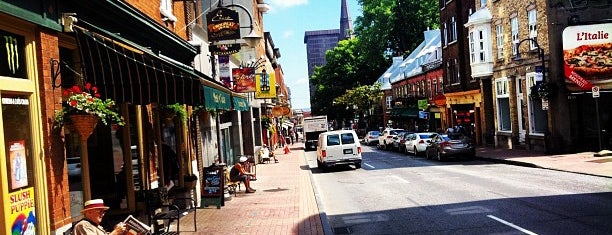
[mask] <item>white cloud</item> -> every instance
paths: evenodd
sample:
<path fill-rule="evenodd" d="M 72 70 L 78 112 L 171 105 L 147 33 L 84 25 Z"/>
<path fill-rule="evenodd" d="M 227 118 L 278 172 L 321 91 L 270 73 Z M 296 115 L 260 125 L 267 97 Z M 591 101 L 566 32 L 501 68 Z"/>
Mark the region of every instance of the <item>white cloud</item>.
<path fill-rule="evenodd" d="M 269 3 L 272 8 L 287 8 L 296 6 L 301 5 L 307 4 L 308 2 L 308 0 L 268 0 L 268 5 Z"/>
<path fill-rule="evenodd" d="M 294 35 L 294 31 L 292 30 L 287 30 L 286 32 L 285 30 L 282 37 L 285 38 L 290 38 Z"/>

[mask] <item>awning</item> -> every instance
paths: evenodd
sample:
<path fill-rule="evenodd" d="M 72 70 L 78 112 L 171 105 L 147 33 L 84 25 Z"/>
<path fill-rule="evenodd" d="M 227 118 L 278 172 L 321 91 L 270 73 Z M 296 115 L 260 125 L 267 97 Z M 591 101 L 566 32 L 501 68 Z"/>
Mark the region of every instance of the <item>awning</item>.
<path fill-rule="evenodd" d="M 231 110 L 231 104 L 230 102 L 231 96 L 229 93 L 207 86 L 203 86 L 204 96 L 204 101 L 205 107 L 206 109 L 210 109 L 217 110 L 215 109 L 227 110 Z"/>
<path fill-rule="evenodd" d="M 103 97 L 112 99 L 119 103 L 147 104 L 151 103 L 166 104 L 172 104 L 177 103 L 191 105 L 202 104 L 202 94 L 200 78 L 191 70 L 166 60 L 144 49 L 138 45 L 119 38 L 115 35 L 103 35 L 86 30 L 80 27 L 74 26 L 78 45 L 81 55 L 86 80 L 98 87 L 100 93 Z"/>
<path fill-rule="evenodd" d="M 236 111 L 248 111 L 249 109 L 249 104 L 247 99 L 245 98 L 240 97 L 236 96 L 232 96 L 233 106 Z"/>
<path fill-rule="evenodd" d="M 407 118 L 415 118 L 419 117 L 419 109 L 415 107 L 410 107 L 408 108 L 393 108 L 391 111 L 391 117 L 402 118 L 402 117 Z"/>

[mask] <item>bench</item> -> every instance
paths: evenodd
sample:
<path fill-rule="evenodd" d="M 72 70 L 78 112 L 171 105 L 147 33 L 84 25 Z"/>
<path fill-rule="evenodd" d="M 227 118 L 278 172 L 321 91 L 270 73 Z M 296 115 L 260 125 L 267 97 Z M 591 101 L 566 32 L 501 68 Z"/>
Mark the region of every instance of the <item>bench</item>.
<path fill-rule="evenodd" d="M 241 181 L 232 181 L 230 178 L 230 172 L 231 168 L 229 168 L 225 170 L 225 172 L 226 186 L 228 187 L 228 191 L 231 195 L 233 193 L 236 197 L 237 195 L 237 190 L 238 192 L 240 190 L 241 186 Z M 237 189 L 238 187 L 238 190 Z"/>
<path fill-rule="evenodd" d="M 189 213 L 194 211 L 193 219 L 194 227 L 194 231 L 197 231 L 196 213 L 197 213 L 195 200 L 193 198 L 179 197 L 169 197 L 167 192 L 159 188 L 146 190 L 143 191 L 149 224 L 154 228 L 154 234 L 172 235 L 176 234 L 180 234 L 180 219 Z M 176 231 L 170 231 L 170 225 L 176 220 Z M 156 226 L 159 219 L 167 223 L 165 229 L 163 224 L 161 226 Z"/>

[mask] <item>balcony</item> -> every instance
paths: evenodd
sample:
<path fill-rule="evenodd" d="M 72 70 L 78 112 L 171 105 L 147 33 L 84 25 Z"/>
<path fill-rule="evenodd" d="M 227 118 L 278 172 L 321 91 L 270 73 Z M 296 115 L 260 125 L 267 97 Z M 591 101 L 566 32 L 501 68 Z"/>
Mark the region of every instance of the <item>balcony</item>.
<path fill-rule="evenodd" d="M 493 74 L 493 62 L 480 62 L 476 63 L 472 63 L 471 66 L 472 78 L 492 76 Z"/>

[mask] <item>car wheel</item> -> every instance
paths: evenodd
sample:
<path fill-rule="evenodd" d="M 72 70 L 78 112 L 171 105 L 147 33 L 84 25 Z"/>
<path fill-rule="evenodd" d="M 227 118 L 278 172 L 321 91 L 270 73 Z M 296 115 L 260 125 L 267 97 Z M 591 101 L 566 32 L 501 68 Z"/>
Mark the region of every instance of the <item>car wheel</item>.
<path fill-rule="evenodd" d="M 426 159 L 430 159 L 430 149 L 426 149 L 425 152 L 425 157 Z"/>
<path fill-rule="evenodd" d="M 418 152 L 416 147 L 415 146 L 413 150 L 414 152 L 414 156 L 418 156 L 419 154 L 419 152 Z"/>
<path fill-rule="evenodd" d="M 436 150 L 436 157 L 438 161 L 442 161 L 444 160 L 440 151 L 438 150 Z"/>
<path fill-rule="evenodd" d="M 356 169 L 360 169 L 361 167 L 361 162 L 360 162 L 358 163 L 357 163 L 354 165 Z"/>

